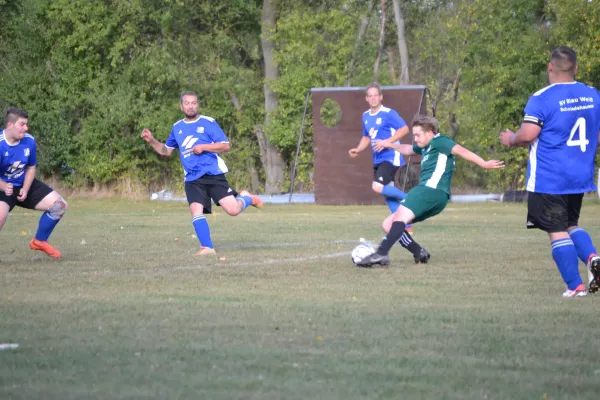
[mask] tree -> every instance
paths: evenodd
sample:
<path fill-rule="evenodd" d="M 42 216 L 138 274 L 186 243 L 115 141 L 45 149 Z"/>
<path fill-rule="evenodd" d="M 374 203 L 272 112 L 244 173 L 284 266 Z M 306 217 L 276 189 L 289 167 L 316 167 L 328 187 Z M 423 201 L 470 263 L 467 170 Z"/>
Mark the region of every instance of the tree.
<path fill-rule="evenodd" d="M 279 77 L 279 71 L 274 58 L 275 46 L 272 38 L 276 27 L 277 4 L 277 0 L 264 0 L 261 18 L 262 23 L 261 44 L 263 54 L 265 79 L 264 86 L 265 118 L 263 127 L 257 126 L 256 132 L 261 152 L 261 158 L 266 177 L 265 188 L 265 193 L 280 193 L 284 182 L 284 171 L 285 163 L 280 151 L 269 141 L 270 131 L 272 125 L 273 113 L 276 111 L 278 104 L 277 94 L 270 88 Z"/>
<path fill-rule="evenodd" d="M 393 2 L 394 13 L 397 31 L 398 42 L 397 42 L 399 50 L 401 64 L 400 83 L 405 85 L 410 82 L 409 69 L 409 56 L 407 43 L 405 29 L 405 22 L 400 3 L 400 0 L 392 0 Z"/>

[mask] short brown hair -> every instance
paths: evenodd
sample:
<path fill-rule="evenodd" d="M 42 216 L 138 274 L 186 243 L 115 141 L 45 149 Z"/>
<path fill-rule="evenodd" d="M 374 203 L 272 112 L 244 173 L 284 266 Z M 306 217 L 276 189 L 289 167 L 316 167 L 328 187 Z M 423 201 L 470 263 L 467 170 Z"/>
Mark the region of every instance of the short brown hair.
<path fill-rule="evenodd" d="M 431 131 L 435 134 L 438 134 L 439 124 L 436 118 L 430 116 L 424 115 L 416 115 L 412 122 L 412 127 L 419 126 L 425 131 Z"/>
<path fill-rule="evenodd" d="M 365 90 L 365 94 L 368 95 L 368 90 L 372 88 L 376 88 L 381 96 L 382 92 L 380 84 L 376 82 L 372 82 L 367 86 Z"/>
<path fill-rule="evenodd" d="M 577 64 L 577 59 L 576 52 L 571 48 L 567 46 L 560 46 L 553 51 L 550 60 L 550 62 L 558 72 L 569 73 L 574 75 Z"/>
<path fill-rule="evenodd" d="M 183 104 L 183 97 L 186 96 L 193 96 L 197 98 L 198 98 L 197 94 L 193 91 L 191 91 L 187 90 L 187 91 L 182 92 L 180 96 L 180 104 Z"/>
<path fill-rule="evenodd" d="M 9 107 L 6 111 L 4 121 L 4 122 L 6 126 L 9 122 L 13 123 L 15 122 L 20 118 L 28 119 L 29 117 L 27 113 L 23 110 L 19 108 L 13 107 Z"/>

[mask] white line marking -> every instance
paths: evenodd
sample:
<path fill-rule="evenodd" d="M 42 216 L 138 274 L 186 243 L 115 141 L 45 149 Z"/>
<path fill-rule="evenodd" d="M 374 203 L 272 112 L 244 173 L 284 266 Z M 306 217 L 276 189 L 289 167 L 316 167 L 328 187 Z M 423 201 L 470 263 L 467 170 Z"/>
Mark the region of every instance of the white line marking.
<path fill-rule="evenodd" d="M 299 257 L 283 259 L 267 259 L 260 261 L 236 263 L 219 263 L 212 265 L 198 266 L 200 265 L 192 265 L 175 267 L 172 269 L 178 271 L 183 270 L 204 270 L 219 267 L 235 267 L 233 268 L 260 265 L 269 265 L 281 263 L 299 262 L 303 262 L 323 259 L 338 258 L 344 256 L 349 256 L 349 252 L 338 252 L 329 254 L 317 255 L 306 257 Z"/>

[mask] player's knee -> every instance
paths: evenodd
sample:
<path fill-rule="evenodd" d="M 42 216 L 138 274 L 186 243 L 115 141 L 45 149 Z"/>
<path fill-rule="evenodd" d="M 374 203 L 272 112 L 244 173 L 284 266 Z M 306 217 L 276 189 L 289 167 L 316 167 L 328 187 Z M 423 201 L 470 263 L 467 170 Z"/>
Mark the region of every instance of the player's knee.
<path fill-rule="evenodd" d="M 372 190 L 376 192 L 377 193 L 381 194 L 383 190 L 383 185 L 377 182 L 373 182 L 372 185 Z"/>
<path fill-rule="evenodd" d="M 231 216 L 236 216 L 242 212 L 243 208 L 243 206 L 239 203 L 241 202 L 236 202 L 236 204 L 232 206 L 230 205 L 223 207 L 227 214 Z"/>
<path fill-rule="evenodd" d="M 62 218 L 66 211 L 68 207 L 68 204 L 64 198 L 60 197 L 47 211 L 50 216 L 55 219 L 59 219 Z"/>

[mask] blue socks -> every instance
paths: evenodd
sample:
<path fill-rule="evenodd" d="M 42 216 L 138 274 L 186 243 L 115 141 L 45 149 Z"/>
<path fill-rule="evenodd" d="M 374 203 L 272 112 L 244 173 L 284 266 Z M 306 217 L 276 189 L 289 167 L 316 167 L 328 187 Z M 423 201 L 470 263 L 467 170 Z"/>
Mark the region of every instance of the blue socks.
<path fill-rule="evenodd" d="M 396 211 L 400 204 L 400 201 L 394 198 L 390 197 L 384 197 L 385 200 L 392 214 L 393 213 Z"/>
<path fill-rule="evenodd" d="M 381 194 L 383 195 L 386 202 L 391 212 L 394 213 L 400 205 L 400 201 L 406 197 L 406 193 L 397 188 L 391 184 L 390 184 L 383 187 Z M 407 224 L 405 228 L 411 228 L 411 224 Z"/>
<path fill-rule="evenodd" d="M 573 242 L 570 238 L 565 239 L 559 239 L 551 242 L 552 250 L 552 255 L 564 281 L 566 283 L 569 290 L 575 290 L 579 285 L 583 283 L 578 268 L 578 253 Z"/>
<path fill-rule="evenodd" d="M 406 193 L 404 192 L 392 185 L 385 185 L 381 193 L 384 197 L 389 198 L 394 198 L 398 200 L 398 201 L 402 200 L 406 197 Z"/>
<path fill-rule="evenodd" d="M 44 212 L 41 217 L 39 223 L 37 232 L 35 238 L 40 241 L 47 241 L 52 232 L 60 220 L 61 219 L 55 219 L 50 216 L 48 212 Z"/>
<path fill-rule="evenodd" d="M 579 258 L 584 264 L 587 264 L 589 256 L 592 254 L 597 254 L 596 249 L 588 232 L 583 229 L 578 227 L 579 228 L 574 229 L 569 232 L 570 237 L 574 244 Z"/>
<path fill-rule="evenodd" d="M 204 215 L 200 215 L 192 218 L 192 223 L 194 227 L 197 236 L 200 242 L 203 247 L 214 248 L 211 238 L 210 233 L 210 229 L 207 221 Z"/>
<path fill-rule="evenodd" d="M 252 204 L 252 199 L 248 196 L 240 196 L 235 199 L 237 200 L 241 200 L 242 202 L 242 211 Z"/>

